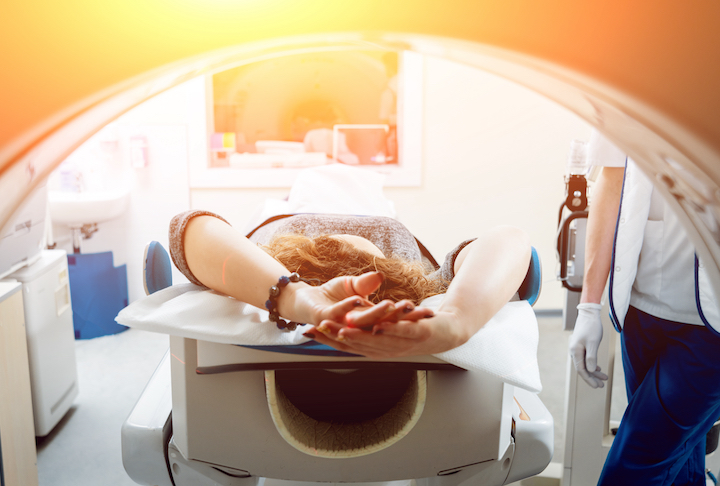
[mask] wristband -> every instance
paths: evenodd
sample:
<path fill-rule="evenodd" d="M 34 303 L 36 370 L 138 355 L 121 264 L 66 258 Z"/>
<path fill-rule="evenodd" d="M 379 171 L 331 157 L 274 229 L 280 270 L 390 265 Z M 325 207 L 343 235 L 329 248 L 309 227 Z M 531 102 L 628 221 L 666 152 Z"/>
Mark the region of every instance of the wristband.
<path fill-rule="evenodd" d="M 294 331 L 298 325 L 302 326 L 307 324 L 291 321 L 287 321 L 281 318 L 277 309 L 277 301 L 282 290 L 290 283 L 298 282 L 302 280 L 297 272 L 294 272 L 288 276 L 281 276 L 278 280 L 277 284 L 269 288 L 269 297 L 265 304 L 265 306 L 270 313 L 269 317 L 270 321 L 275 322 L 278 329 L 286 331 Z"/>

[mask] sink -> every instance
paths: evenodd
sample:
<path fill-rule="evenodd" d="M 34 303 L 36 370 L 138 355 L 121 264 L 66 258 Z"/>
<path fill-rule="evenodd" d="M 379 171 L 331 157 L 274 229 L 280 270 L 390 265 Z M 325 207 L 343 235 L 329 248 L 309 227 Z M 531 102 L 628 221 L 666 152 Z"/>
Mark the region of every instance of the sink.
<path fill-rule="evenodd" d="M 113 219 L 122 215 L 128 205 L 130 193 L 126 190 L 117 190 L 78 192 L 63 192 L 50 190 L 48 194 L 48 202 L 52 223 L 65 224 L 72 227 L 78 227 L 88 224 L 104 222 Z"/>

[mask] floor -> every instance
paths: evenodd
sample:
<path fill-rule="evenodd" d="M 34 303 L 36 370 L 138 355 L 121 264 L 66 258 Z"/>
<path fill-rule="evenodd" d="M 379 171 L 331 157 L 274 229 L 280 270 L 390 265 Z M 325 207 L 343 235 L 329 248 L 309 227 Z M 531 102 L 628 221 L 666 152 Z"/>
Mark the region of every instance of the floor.
<path fill-rule="evenodd" d="M 43 486 L 132 486 L 136 485 L 126 474 L 122 464 L 120 437 L 121 427 L 159 362 L 169 346 L 169 336 L 137 330 L 128 330 L 118 334 L 87 340 L 76 341 L 79 393 L 74 406 L 49 435 L 37 440 L 39 484 Z"/>
<path fill-rule="evenodd" d="M 120 439 L 120 429 L 157 365 L 168 348 L 168 336 L 136 330 L 128 330 L 119 334 L 76 342 L 80 393 L 70 411 L 48 436 L 38 439 L 38 465 L 40 486 L 132 486 L 136 484 L 125 473 L 122 463 Z M 538 356 L 543 387 L 540 397 L 555 419 L 555 461 L 562 457 L 564 446 L 563 416 L 568 332 L 562 331 L 561 317 L 552 314 L 539 316 L 540 340 Z M 616 380 L 618 388 L 612 395 L 621 399 L 613 401 L 611 417 L 620 419 L 624 405 L 621 380 Z M 708 463 L 715 473 L 720 468 L 720 457 L 716 451 Z"/>

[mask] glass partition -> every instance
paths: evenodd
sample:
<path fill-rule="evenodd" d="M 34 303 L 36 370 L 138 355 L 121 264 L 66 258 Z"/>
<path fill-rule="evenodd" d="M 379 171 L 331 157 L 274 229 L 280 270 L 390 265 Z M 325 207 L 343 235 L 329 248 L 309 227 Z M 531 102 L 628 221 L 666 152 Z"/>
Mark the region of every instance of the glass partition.
<path fill-rule="evenodd" d="M 388 186 L 411 186 L 420 184 L 422 112 L 422 56 L 412 53 L 375 50 L 339 50 L 301 53 L 253 62 L 209 76 L 206 84 L 207 116 L 207 160 L 191 161 L 191 184 L 195 187 L 282 187 L 291 185 L 297 171 L 303 168 L 335 163 L 352 165 L 386 174 Z"/>

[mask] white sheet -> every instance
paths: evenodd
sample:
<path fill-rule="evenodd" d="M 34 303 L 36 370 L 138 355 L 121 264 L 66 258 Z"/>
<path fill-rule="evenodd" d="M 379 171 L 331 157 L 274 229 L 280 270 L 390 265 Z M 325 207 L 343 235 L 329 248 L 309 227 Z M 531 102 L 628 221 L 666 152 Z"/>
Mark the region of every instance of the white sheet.
<path fill-rule="evenodd" d="M 132 328 L 218 343 L 254 345 L 286 345 L 299 344 L 307 341 L 302 326 L 291 332 L 280 332 L 268 318 L 268 312 L 215 292 L 190 284 L 179 284 L 157 292 L 133 303 L 121 311 L 115 321 Z M 498 377 L 505 382 L 538 393 L 541 389 L 537 359 L 538 327 L 534 312 L 526 301 L 508 303 L 484 327 L 462 346 L 434 356 L 447 362 L 466 369 L 477 369 Z M 425 300 L 422 304 L 435 309 L 442 303 L 443 295 L 438 295 Z"/>

